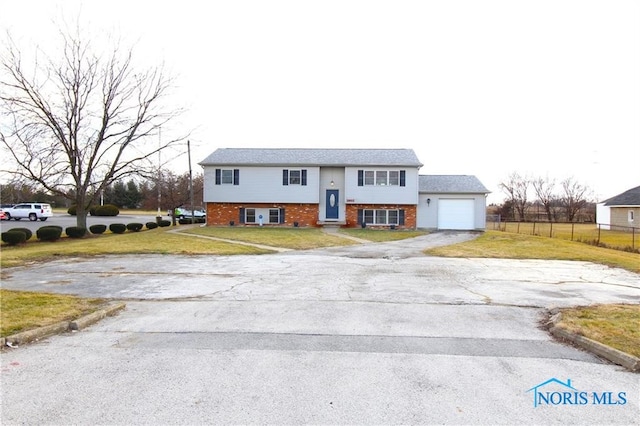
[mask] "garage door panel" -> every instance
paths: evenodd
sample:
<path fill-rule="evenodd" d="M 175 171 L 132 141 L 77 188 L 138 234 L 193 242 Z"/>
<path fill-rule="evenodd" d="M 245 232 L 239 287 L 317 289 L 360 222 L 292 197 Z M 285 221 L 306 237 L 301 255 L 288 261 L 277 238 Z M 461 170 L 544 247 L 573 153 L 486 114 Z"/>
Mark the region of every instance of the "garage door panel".
<path fill-rule="evenodd" d="M 474 223 L 474 199 L 440 199 L 438 202 L 438 229 L 467 230 L 471 230 L 475 228 Z"/>

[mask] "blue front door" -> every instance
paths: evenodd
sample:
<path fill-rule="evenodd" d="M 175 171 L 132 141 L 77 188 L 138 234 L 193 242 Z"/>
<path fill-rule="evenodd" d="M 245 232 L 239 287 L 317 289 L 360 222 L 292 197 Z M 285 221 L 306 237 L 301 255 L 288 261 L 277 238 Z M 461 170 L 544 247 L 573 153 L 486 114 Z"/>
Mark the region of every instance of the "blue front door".
<path fill-rule="evenodd" d="M 327 189 L 326 192 L 326 220 L 336 219 L 336 221 L 339 217 L 339 190 L 335 189 Z"/>

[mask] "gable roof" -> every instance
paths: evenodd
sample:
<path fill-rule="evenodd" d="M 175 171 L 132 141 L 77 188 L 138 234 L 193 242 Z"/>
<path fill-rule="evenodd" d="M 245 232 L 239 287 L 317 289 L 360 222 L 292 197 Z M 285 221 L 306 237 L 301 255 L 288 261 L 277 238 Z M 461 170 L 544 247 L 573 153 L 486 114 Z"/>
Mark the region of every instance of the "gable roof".
<path fill-rule="evenodd" d="M 633 188 L 628 190 L 618 195 L 608 199 L 604 201 L 604 206 L 640 206 L 640 186 Z"/>
<path fill-rule="evenodd" d="M 472 175 L 419 175 L 419 192 L 424 193 L 474 193 L 487 194 L 491 192 L 480 182 L 478 178 Z"/>
<path fill-rule="evenodd" d="M 199 163 L 201 166 L 218 165 L 278 166 L 390 166 L 421 167 L 422 165 L 412 149 L 290 149 L 286 148 L 278 149 L 244 148 L 219 148 Z"/>

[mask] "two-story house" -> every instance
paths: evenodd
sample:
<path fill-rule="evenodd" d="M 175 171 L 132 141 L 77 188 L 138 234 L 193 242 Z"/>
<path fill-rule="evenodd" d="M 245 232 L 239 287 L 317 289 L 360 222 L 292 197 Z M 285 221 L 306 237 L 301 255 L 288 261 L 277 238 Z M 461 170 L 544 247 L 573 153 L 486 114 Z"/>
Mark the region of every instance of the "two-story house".
<path fill-rule="evenodd" d="M 429 216 L 438 205 L 438 197 L 447 198 L 446 194 L 424 185 L 418 172 L 422 165 L 412 149 L 267 149 L 223 148 L 215 151 L 200 163 L 204 170 L 204 195 L 208 225 L 234 225 L 238 224 L 308 226 L 338 225 L 348 227 L 370 226 L 412 229 L 425 225 L 437 228 L 437 217 Z M 425 205 L 425 220 L 418 220 L 421 186 L 426 194 L 434 199 Z M 480 183 L 482 195 L 481 226 L 475 219 L 467 229 L 484 229 L 484 193 L 488 192 Z M 468 198 L 478 199 L 477 187 L 475 187 Z"/>
<path fill-rule="evenodd" d="M 404 149 L 218 149 L 200 163 L 203 167 L 205 180 L 204 199 L 207 205 L 207 225 L 240 224 L 283 224 L 303 226 L 316 226 L 329 223 L 352 227 L 367 224 L 415 228 L 418 199 L 418 170 L 422 165 L 412 150 Z"/>

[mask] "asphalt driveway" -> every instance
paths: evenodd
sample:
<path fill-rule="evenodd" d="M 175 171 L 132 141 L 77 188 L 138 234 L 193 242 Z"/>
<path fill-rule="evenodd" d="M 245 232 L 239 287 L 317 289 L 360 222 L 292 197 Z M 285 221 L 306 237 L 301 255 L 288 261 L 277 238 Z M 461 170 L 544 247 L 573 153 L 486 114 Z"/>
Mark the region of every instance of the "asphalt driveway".
<path fill-rule="evenodd" d="M 69 259 L 3 271 L 2 288 L 47 291 L 126 300 L 127 310 L 80 333 L 62 335 L 2 354 L 2 423 L 152 424 L 347 424 L 484 424 L 495 423 L 632 424 L 640 417 L 640 376 L 550 338 L 538 325 L 548 307 L 602 303 L 640 303 L 640 276 L 626 271 L 583 262 L 435 258 L 421 255 L 422 248 L 475 238 L 474 233 L 436 233 L 411 240 L 255 256 L 113 256 L 89 259 Z M 588 394 L 588 404 L 571 404 L 571 397 L 558 404 L 536 405 L 534 387 L 552 378 L 571 381 L 575 389 Z M 624 394 L 625 404 L 602 404 L 592 393 Z M 566 391 L 552 381 L 550 392 Z"/>

